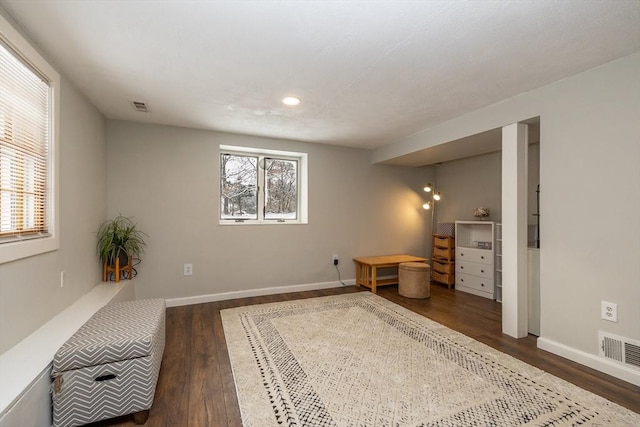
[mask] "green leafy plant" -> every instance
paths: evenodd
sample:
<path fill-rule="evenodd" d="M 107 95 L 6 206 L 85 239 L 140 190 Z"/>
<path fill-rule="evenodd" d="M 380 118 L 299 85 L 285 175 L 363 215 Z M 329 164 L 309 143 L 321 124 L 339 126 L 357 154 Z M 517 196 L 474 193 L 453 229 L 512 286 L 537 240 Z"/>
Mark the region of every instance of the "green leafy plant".
<path fill-rule="evenodd" d="M 128 256 L 138 256 L 143 253 L 146 245 L 144 238 L 149 236 L 140 230 L 138 230 L 136 225 L 131 218 L 119 215 L 113 219 L 105 221 L 101 226 L 97 234 L 98 239 L 97 246 L 98 253 L 101 263 L 106 263 L 110 266 L 114 266 L 117 258 L 122 257 L 127 260 L 123 263 L 121 260 L 120 264 L 125 266 L 128 261 Z"/>

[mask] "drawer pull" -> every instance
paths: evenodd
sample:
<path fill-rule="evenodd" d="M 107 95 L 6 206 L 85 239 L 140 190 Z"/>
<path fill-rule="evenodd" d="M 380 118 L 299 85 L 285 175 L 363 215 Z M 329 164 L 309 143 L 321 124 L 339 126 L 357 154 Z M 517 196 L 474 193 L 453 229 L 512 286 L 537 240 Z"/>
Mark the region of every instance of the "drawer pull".
<path fill-rule="evenodd" d="M 464 266 L 460 266 L 460 269 L 464 269 Z"/>
<path fill-rule="evenodd" d="M 481 273 L 484 273 L 484 271 L 485 270 L 481 269 Z"/>
<path fill-rule="evenodd" d="M 464 256 L 464 253 L 461 253 L 460 256 Z"/>
<path fill-rule="evenodd" d="M 485 286 L 484 283 L 481 283 L 481 286 L 484 287 Z"/>
<path fill-rule="evenodd" d="M 484 256 L 481 256 L 481 259 L 484 259 Z"/>
<path fill-rule="evenodd" d="M 463 282 L 464 282 L 464 279 L 461 278 L 460 281 Z"/>

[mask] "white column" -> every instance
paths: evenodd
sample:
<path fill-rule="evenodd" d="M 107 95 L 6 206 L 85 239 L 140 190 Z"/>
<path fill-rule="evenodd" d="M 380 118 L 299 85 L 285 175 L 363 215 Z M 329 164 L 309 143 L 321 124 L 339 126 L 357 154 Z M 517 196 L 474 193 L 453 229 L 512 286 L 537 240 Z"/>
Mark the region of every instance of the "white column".
<path fill-rule="evenodd" d="M 527 337 L 528 326 L 527 299 L 527 177 L 528 125 L 520 123 L 515 123 L 502 128 L 502 260 L 503 279 L 502 296 L 502 332 L 516 338 Z"/>

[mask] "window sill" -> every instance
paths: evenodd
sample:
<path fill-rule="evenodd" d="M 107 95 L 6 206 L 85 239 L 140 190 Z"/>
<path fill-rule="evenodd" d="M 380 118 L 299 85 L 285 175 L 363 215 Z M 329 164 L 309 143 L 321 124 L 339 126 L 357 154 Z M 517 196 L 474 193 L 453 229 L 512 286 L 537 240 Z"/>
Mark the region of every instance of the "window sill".
<path fill-rule="evenodd" d="M 218 225 L 227 226 L 236 226 L 259 225 L 284 226 L 285 225 L 304 225 L 308 224 L 308 221 L 290 221 L 278 222 L 277 220 L 269 221 L 263 221 L 249 220 L 241 221 L 237 222 L 232 220 L 220 220 Z"/>
<path fill-rule="evenodd" d="M 0 264 L 2 264 L 38 255 L 59 249 L 59 238 L 55 235 L 49 237 L 34 239 L 18 241 L 0 244 Z"/>

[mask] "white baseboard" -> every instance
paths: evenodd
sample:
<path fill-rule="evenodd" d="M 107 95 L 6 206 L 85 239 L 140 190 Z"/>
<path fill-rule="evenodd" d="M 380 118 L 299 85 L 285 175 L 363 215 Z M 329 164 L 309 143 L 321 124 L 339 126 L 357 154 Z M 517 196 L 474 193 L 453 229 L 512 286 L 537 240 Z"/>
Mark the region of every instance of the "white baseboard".
<path fill-rule="evenodd" d="M 537 347 L 541 349 L 552 353 L 607 374 L 640 387 L 640 372 L 634 369 L 580 350 L 575 349 L 554 341 L 539 336 L 537 343 Z"/>
<path fill-rule="evenodd" d="M 330 282 L 325 282 L 309 284 L 286 286 L 272 287 L 220 293 L 168 299 L 166 299 L 167 307 L 172 307 L 213 302 L 234 299 L 267 295 L 316 290 L 335 288 L 344 286 L 338 281 L 332 281 Z M 342 281 L 348 285 L 355 285 L 355 279 Z"/>

